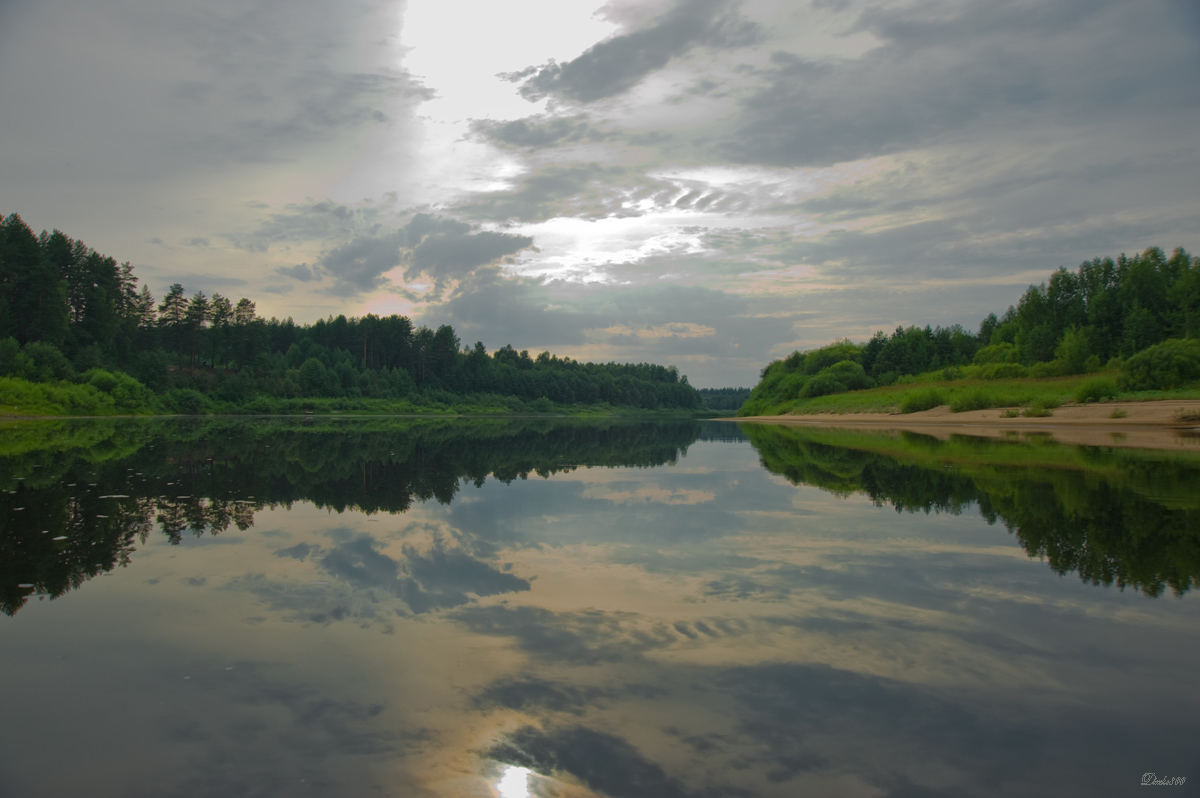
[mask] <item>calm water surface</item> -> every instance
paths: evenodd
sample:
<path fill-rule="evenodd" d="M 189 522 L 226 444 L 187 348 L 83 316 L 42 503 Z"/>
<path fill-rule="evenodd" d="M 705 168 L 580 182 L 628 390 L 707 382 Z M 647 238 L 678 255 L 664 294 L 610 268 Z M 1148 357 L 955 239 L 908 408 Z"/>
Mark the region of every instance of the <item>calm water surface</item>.
<path fill-rule="evenodd" d="M 453 421 L 10 422 L 0 433 L 0 795 L 11 796 L 860 796 L 1200 795 L 1200 612 L 1191 588 L 1200 574 L 1200 446 L 1186 438 L 1172 451 L 1066 447 L 1035 436 L 996 442 L 691 422 Z M 1141 786 L 1147 772 L 1182 786 Z"/>

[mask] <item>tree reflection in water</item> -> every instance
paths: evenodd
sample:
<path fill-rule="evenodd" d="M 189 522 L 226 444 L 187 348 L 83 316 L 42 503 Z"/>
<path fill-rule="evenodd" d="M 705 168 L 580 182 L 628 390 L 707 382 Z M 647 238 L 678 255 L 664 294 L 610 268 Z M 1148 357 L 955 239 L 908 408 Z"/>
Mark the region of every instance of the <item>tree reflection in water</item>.
<path fill-rule="evenodd" d="M 975 506 L 990 524 L 1001 523 L 1013 533 L 1031 557 L 1043 558 L 1060 576 L 1073 572 L 1091 584 L 1134 588 L 1150 596 L 1160 596 L 1168 587 L 1176 596 L 1187 592 L 1200 577 L 1200 452 L 1181 453 L 1101 447 L 1059 445 L 1042 436 L 1001 440 L 955 435 L 946 440 L 913 433 L 870 432 L 745 424 L 744 428 L 766 468 L 796 484 L 808 484 L 842 495 L 860 493 L 899 512 L 958 513 Z"/>
<path fill-rule="evenodd" d="M 189 532 L 196 536 L 252 527 L 255 511 L 306 501 L 338 512 L 403 513 L 416 501 L 451 502 L 463 484 L 481 485 L 490 476 L 505 483 L 594 465 L 649 467 L 671 463 L 702 434 L 700 421 L 451 420 L 437 421 L 358 420 L 354 422 L 226 419 L 213 421 L 33 422 L 14 426 L 0 471 L 0 611 L 12 616 L 34 594 L 58 597 L 95 576 L 128 564 L 131 553 L 157 528 L 175 545 Z"/>

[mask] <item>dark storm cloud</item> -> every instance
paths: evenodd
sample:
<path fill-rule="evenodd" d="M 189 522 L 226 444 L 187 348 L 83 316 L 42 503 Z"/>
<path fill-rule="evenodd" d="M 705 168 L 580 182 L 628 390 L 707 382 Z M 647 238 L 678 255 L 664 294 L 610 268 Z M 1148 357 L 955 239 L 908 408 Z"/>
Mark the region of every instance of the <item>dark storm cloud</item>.
<path fill-rule="evenodd" d="M 544 775 L 569 774 L 597 793 L 615 798 L 683 798 L 692 794 L 679 781 L 667 775 L 661 765 L 647 758 L 625 739 L 580 725 L 540 728 L 525 726 L 513 732 L 486 753 L 489 758 L 502 762 L 523 767 Z"/>
<path fill-rule="evenodd" d="M 1196 106 L 1200 99 L 1200 84 L 1191 79 L 1197 63 L 1195 44 L 1175 32 L 1145 49 L 1128 42 L 1128 30 L 1147 30 L 1149 19 L 1171 31 L 1179 8 L 1165 1 L 1132 6 L 1123 3 L 1068 0 L 1053 3 L 964 4 L 949 11 L 944 4 L 927 3 L 901 9 L 870 9 L 861 16 L 856 30 L 872 33 L 882 44 L 858 59 L 812 61 L 801 53 L 777 52 L 772 57 L 766 85 L 743 101 L 740 128 L 721 145 L 724 153 L 737 161 L 778 166 L 828 165 L 929 145 L 966 128 L 993 136 L 989 128 L 1056 121 L 1069 124 L 1104 123 L 1119 107 L 1123 113 L 1152 113 Z"/>
<path fill-rule="evenodd" d="M 584 141 L 593 142 L 610 140 L 616 137 L 615 133 L 602 131 L 589 124 L 585 115 L 566 117 L 549 117 L 542 114 L 505 122 L 490 120 L 472 120 L 471 131 L 474 136 L 500 145 L 518 148 L 539 149 Z"/>
<path fill-rule="evenodd" d="M 740 17 L 729 0 L 680 0 L 672 9 L 646 27 L 607 39 L 589 48 L 577 58 L 562 64 L 552 61 L 542 66 L 531 66 L 522 71 L 502 74 L 501 78 L 521 84 L 519 93 L 532 102 L 550 96 L 586 103 L 619 94 L 633 87 L 649 74 L 665 66 L 669 61 L 699 45 L 721 48 L 746 46 L 756 41 L 761 33 L 757 25 Z"/>

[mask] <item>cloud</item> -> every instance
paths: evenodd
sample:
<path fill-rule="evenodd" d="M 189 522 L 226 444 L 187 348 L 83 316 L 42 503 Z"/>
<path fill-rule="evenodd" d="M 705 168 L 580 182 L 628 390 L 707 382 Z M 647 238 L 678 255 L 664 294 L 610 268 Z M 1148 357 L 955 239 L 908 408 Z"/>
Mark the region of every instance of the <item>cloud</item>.
<path fill-rule="evenodd" d="M 616 133 L 602 131 L 589 124 L 586 116 L 554 117 L 543 115 L 537 115 L 510 121 L 482 120 L 472 120 L 470 129 L 473 136 L 503 146 L 536 150 L 584 141 L 591 142 L 607 141 L 617 137 Z"/>
<path fill-rule="evenodd" d="M 303 562 L 310 553 L 314 553 L 320 551 L 320 546 L 301 542 L 293 546 L 277 550 L 274 553 L 276 557 L 283 557 L 295 559 Z"/>
<path fill-rule="evenodd" d="M 756 665 L 729 669 L 716 683 L 735 697 L 744 709 L 741 731 L 757 741 L 763 752 L 755 759 L 771 769 L 767 776 L 773 781 L 783 781 L 803 772 L 828 769 L 833 755 L 841 768 L 851 768 L 875 786 L 897 790 L 907 783 L 905 751 L 938 752 L 939 756 L 969 770 L 975 780 L 997 785 L 1022 773 L 1022 765 L 1042 747 L 1035 727 L 1028 723 L 1009 723 L 983 707 L 976 709 L 922 687 L 882 677 L 820 665 L 784 663 Z M 853 761 L 862 750 L 874 752 L 872 761 Z M 855 745 L 836 747 L 839 740 L 853 740 Z"/>
<path fill-rule="evenodd" d="M 520 71 L 500 75 L 503 79 L 520 84 L 519 93 L 533 102 L 551 96 L 582 103 L 589 103 L 625 92 L 651 73 L 662 68 L 673 59 L 700 45 L 717 48 L 746 46 L 757 40 L 761 32 L 756 24 L 740 17 L 729 0 L 680 0 L 673 8 L 644 28 L 607 39 L 589 48 L 577 58 L 561 64 L 552 61 L 539 67 L 532 66 Z"/>
<path fill-rule="evenodd" d="M 387 282 L 381 275 L 399 265 L 403 258 L 401 251 L 407 240 L 404 230 L 395 230 L 380 236 L 362 235 L 345 244 L 335 247 L 323 255 L 319 264 L 320 268 L 335 279 L 328 291 L 336 296 L 348 297 L 377 289 Z"/>
<path fill-rule="evenodd" d="M 274 271 L 278 275 L 291 278 L 303 282 L 308 282 L 321 279 L 321 274 L 317 268 L 311 267 L 306 263 L 302 263 L 289 267 L 279 267 Z"/>
<path fill-rule="evenodd" d="M 294 160 L 302 148 L 327 142 L 343 133 L 397 119 L 406 123 L 413 107 L 432 96 L 429 90 L 392 64 L 370 62 L 384 51 L 375 47 L 369 58 L 349 56 L 363 50 L 361 22 L 382 13 L 371 0 L 351 0 L 340 8 L 309 0 L 286 7 L 223 1 L 166 5 L 130 0 L 103 9 L 77 0 L 30 5 L 17 17 L 22 34 L 5 36 L 0 53 L 1 74 L 21 63 L 23 72 L 39 74 L 36 94 L 5 81 L 0 88 L 6 103 L 21 95 L 25 114 L 7 115 L 1 126 L 7 144 L 0 156 L 0 169 L 11 179 L 61 171 L 54 163 L 71 152 L 73 179 L 133 182 L 167 178 L 206 169 Z M 76 124 L 81 114 L 90 119 L 87 127 Z"/>
<path fill-rule="evenodd" d="M 544 166 L 521 178 L 515 188 L 482 194 L 458 206 L 456 210 L 464 215 L 499 221 L 516 220 L 528 222 L 544 220 L 559 216 L 570 216 L 578 218 L 600 218 L 619 212 L 633 213 L 625 208 L 631 190 L 648 179 L 620 167 L 609 167 L 593 163 Z"/>
<path fill-rule="evenodd" d="M 690 794 L 678 780 L 668 776 L 660 765 L 648 759 L 625 739 L 580 725 L 542 728 L 526 726 L 516 730 L 487 752 L 487 756 L 498 761 L 524 767 L 544 775 L 559 773 L 569 774 L 597 793 L 617 798 L 642 798 L 653 795 L 657 798 L 683 798 Z"/>
<path fill-rule="evenodd" d="M 472 702 L 476 707 L 487 710 L 501 708 L 531 713 L 548 711 L 582 715 L 584 711 L 603 700 L 618 696 L 618 691 L 595 687 L 577 687 L 536 677 L 527 677 L 518 679 L 506 679 L 494 682 L 474 696 Z"/>
<path fill-rule="evenodd" d="M 489 264 L 532 246 L 532 237 L 495 232 L 485 231 L 471 233 L 468 225 L 460 225 L 445 231 L 432 231 L 424 235 L 412 250 L 405 273 L 405 279 L 412 280 L 420 276 L 428 276 L 440 281 L 450 278 L 462 278 L 479 267 Z"/>
<path fill-rule="evenodd" d="M 747 382 L 768 359 L 773 345 L 794 338 L 795 299 L 783 297 L 744 297 L 708 288 L 676 286 L 666 284 L 627 286 L 567 284 L 544 280 L 505 276 L 495 268 L 481 268 L 461 282 L 444 302 L 424 309 L 416 320 L 428 324 L 451 324 L 464 341 L 482 340 L 491 350 L 510 343 L 519 349 L 545 350 L 587 359 L 669 363 L 676 362 L 695 384 L 713 385 Z M 791 307 L 785 316 L 774 314 Z"/>
<path fill-rule="evenodd" d="M 1001 128 L 1051 124 L 1082 126 L 1110 121 L 1114 107 L 1129 113 L 1152 113 L 1200 103 L 1200 89 L 1180 71 L 1181 59 L 1195 63 L 1194 47 L 1172 34 L 1144 57 L 1128 47 L 1127 30 L 1146 24 L 1147 15 L 1163 22 L 1177 14 L 1169 3 L 1158 3 L 1136 9 L 1116 2 L 1071 2 L 948 6 L 935 2 L 897 8 L 868 8 L 852 31 L 870 34 L 880 44 L 859 58 L 813 60 L 783 49 L 774 53 L 764 72 L 766 83 L 743 99 L 736 132 L 724 138 L 720 150 L 735 161 L 780 166 L 814 166 L 849 161 L 926 146 L 968 129 L 990 139 Z"/>
<path fill-rule="evenodd" d="M 448 280 L 464 278 L 474 270 L 530 247 L 534 240 L 527 236 L 479 230 L 473 225 L 452 219 L 418 213 L 402 228 L 388 230 L 377 226 L 328 251 L 321 257 L 317 268 L 311 270 L 313 275 L 328 274 L 335 278 L 329 292 L 337 296 L 354 296 L 389 284 L 383 274 L 403 265 L 405 280 L 412 281 L 424 277 L 432 278 L 438 288 Z M 300 267 L 293 267 L 288 276 L 301 277 L 295 271 Z"/>
<path fill-rule="evenodd" d="M 502 571 L 462 551 L 447 550 L 440 540 L 435 540 L 428 552 L 422 553 L 412 546 L 403 546 L 403 559 L 397 560 L 379 551 L 377 540 L 368 536 L 361 536 L 331 549 L 320 560 L 321 567 L 331 575 L 361 588 L 379 590 L 400 597 L 414 613 L 426 613 L 439 609 L 461 606 L 472 601 L 471 596 L 490 596 L 505 593 L 528 591 L 531 586 L 529 581 Z"/>
<path fill-rule="evenodd" d="M 228 233 L 226 237 L 237 247 L 254 252 L 265 252 L 273 245 L 282 244 L 287 245 L 340 238 L 355 234 L 368 234 L 380 229 L 379 210 L 373 207 L 354 208 L 328 200 L 307 200 L 300 203 L 289 203 L 259 218 L 257 226 L 252 231 Z M 251 210 L 265 210 L 261 203 L 254 203 Z"/>
<path fill-rule="evenodd" d="M 538 659 L 581 664 L 593 664 L 639 658 L 648 651 L 669 645 L 678 639 L 662 624 L 646 624 L 630 613 L 610 613 L 594 610 L 575 612 L 555 612 L 537 607 L 496 605 L 488 607 L 469 607 L 456 611 L 452 618 L 473 633 L 512 638 L 520 650 Z"/>

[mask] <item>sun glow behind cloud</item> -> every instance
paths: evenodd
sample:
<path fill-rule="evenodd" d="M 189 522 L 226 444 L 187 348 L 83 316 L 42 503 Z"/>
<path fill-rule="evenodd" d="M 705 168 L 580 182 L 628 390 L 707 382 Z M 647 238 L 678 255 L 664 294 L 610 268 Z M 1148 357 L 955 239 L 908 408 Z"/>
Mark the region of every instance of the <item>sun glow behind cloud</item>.
<path fill-rule="evenodd" d="M 528 782 L 532 771 L 524 767 L 506 766 L 504 774 L 500 780 L 496 782 L 495 787 L 500 798 L 530 798 L 530 794 Z"/>

